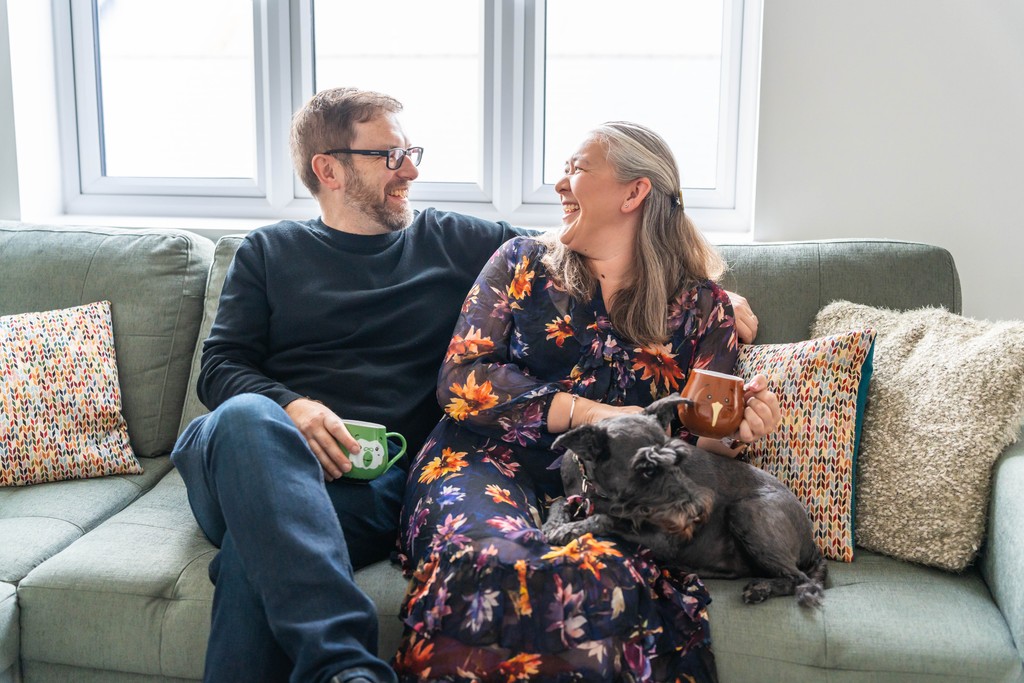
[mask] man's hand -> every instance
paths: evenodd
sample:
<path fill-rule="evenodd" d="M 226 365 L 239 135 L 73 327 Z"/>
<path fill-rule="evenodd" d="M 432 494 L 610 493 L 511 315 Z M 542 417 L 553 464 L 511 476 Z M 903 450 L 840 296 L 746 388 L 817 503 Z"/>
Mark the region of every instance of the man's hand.
<path fill-rule="evenodd" d="M 726 293 L 730 299 L 734 310 L 735 322 L 735 326 L 739 339 L 742 343 L 749 344 L 753 342 L 758 330 L 758 321 L 757 317 L 752 310 L 746 298 L 739 294 L 726 290 Z"/>
<path fill-rule="evenodd" d="M 306 439 L 310 448 L 321 464 L 328 482 L 340 477 L 352 468 L 348 455 L 342 447 L 352 454 L 360 453 L 361 448 L 359 444 L 346 429 L 340 417 L 320 402 L 305 398 L 301 398 L 293 401 L 283 408 Z"/>

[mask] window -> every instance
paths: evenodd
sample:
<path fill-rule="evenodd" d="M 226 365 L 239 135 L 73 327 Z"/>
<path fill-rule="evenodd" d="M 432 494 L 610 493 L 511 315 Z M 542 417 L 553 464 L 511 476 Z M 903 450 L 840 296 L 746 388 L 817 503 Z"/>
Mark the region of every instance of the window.
<path fill-rule="evenodd" d="M 249 1 L 177 0 L 173 3 L 128 3 L 99 0 L 96 25 L 98 93 L 102 146 L 101 175 L 115 178 L 138 177 L 256 178 L 255 125 L 253 19 Z M 209 116 L 211 110 L 221 114 Z"/>
<path fill-rule="evenodd" d="M 403 102 L 402 127 L 415 143 L 429 150 L 429 162 L 421 167 L 421 180 L 429 182 L 483 184 L 482 134 L 484 109 L 482 94 L 483 52 L 483 3 L 478 0 L 446 0 L 443 14 L 436 9 L 439 3 L 420 0 L 389 0 L 386 4 L 329 0 L 314 0 L 314 37 L 315 91 L 330 87 L 353 85 L 386 93 Z M 401 24 L 392 28 L 387 23 L 401 16 Z"/>
<path fill-rule="evenodd" d="M 316 213 L 315 203 L 293 174 L 287 140 L 291 113 L 318 89 L 346 84 L 386 92 L 404 102 L 402 124 L 413 143 L 426 148 L 420 176 L 410 196 L 417 207 L 433 205 L 524 225 L 556 225 L 560 217 L 553 188 L 566 158 L 588 129 L 605 120 L 626 119 L 648 124 L 668 139 L 680 165 L 687 205 L 702 226 L 723 230 L 750 228 L 761 0 L 630 0 L 628 13 L 617 0 L 392 0 L 386 4 L 344 0 L 182 0 L 54 0 L 58 45 L 74 45 L 57 56 L 67 212 L 226 217 L 304 218 Z"/>

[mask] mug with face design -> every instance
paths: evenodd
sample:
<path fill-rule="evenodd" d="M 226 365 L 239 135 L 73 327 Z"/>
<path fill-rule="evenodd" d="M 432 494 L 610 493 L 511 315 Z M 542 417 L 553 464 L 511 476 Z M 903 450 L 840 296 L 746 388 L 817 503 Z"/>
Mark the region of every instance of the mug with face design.
<path fill-rule="evenodd" d="M 406 452 L 406 440 L 402 435 L 396 432 L 388 432 L 383 424 L 352 420 L 342 420 L 352 437 L 361 445 L 362 449 L 358 454 L 349 454 L 349 459 L 353 468 L 343 476 L 349 478 L 363 480 L 368 480 L 376 478 L 388 470 Z M 401 445 L 400 451 L 388 461 L 388 437 L 392 437 L 400 441 Z"/>
<path fill-rule="evenodd" d="M 703 369 L 694 368 L 691 372 L 681 393 L 684 400 L 678 407 L 679 417 L 686 428 L 693 434 L 713 438 L 721 438 L 734 434 L 742 421 L 745 405 L 743 388 L 744 380 L 740 377 Z"/>

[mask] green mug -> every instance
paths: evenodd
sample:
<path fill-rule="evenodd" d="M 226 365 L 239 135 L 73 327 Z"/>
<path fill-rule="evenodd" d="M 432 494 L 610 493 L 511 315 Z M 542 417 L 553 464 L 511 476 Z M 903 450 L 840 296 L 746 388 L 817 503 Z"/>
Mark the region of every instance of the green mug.
<path fill-rule="evenodd" d="M 402 435 L 396 432 L 387 432 L 384 425 L 368 422 L 352 420 L 343 420 L 347 429 L 354 439 L 361 445 L 362 449 L 358 454 L 349 454 L 349 459 L 353 468 L 343 476 L 349 478 L 363 480 L 372 480 L 385 472 L 406 452 L 406 440 Z M 387 461 L 388 450 L 387 437 L 393 437 L 400 441 L 401 448 L 398 454 Z"/>

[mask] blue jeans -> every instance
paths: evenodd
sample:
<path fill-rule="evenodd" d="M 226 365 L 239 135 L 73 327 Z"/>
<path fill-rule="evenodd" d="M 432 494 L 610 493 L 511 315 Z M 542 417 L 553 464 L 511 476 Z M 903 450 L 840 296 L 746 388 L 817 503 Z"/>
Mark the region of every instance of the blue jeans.
<path fill-rule="evenodd" d="M 393 669 L 376 656 L 378 631 L 375 605 L 354 583 L 353 570 L 387 557 L 394 544 L 406 474 L 396 466 L 369 484 L 343 479 L 325 483 L 321 466 L 284 410 L 272 400 L 254 394 L 232 398 L 210 414 L 193 420 L 179 438 L 171 458 L 186 484 L 190 505 L 203 532 L 220 550 L 210 566 L 210 576 L 215 585 L 212 620 L 205 667 L 206 682 L 259 681 L 326 682 L 339 673 L 342 680 L 361 675 L 373 681 L 395 682 Z"/>

